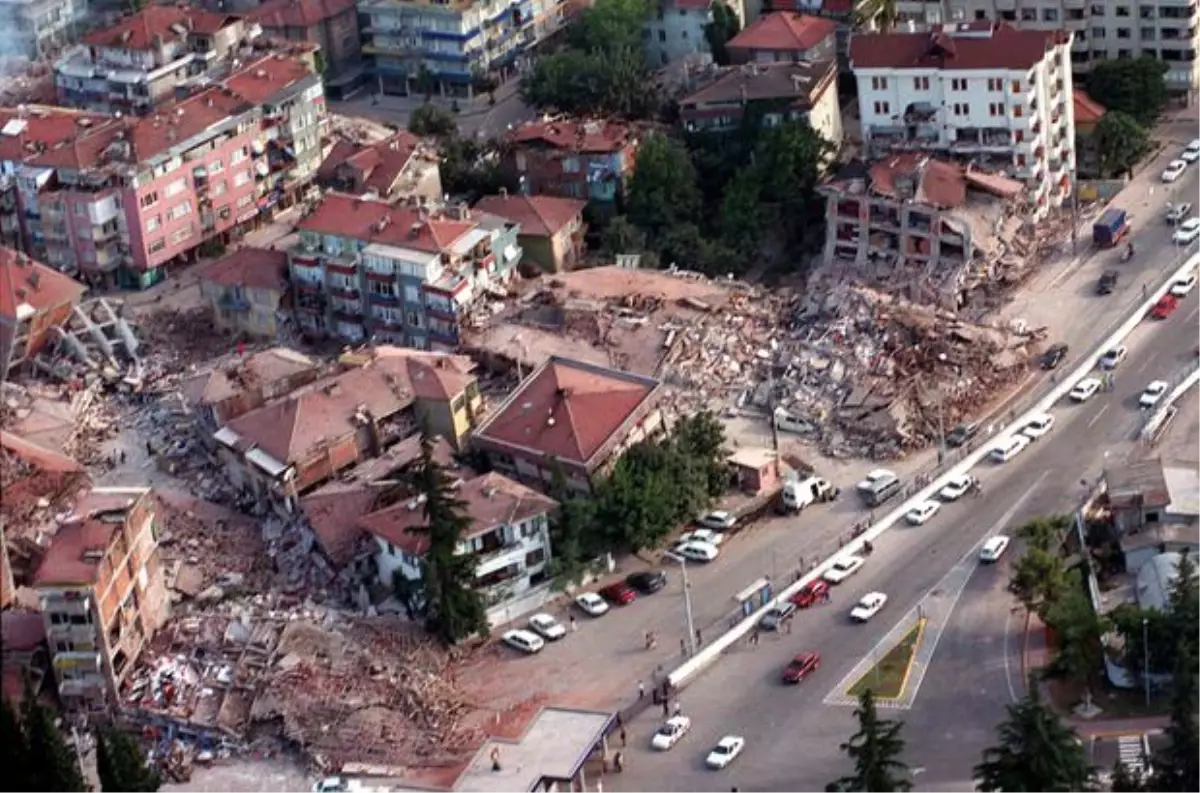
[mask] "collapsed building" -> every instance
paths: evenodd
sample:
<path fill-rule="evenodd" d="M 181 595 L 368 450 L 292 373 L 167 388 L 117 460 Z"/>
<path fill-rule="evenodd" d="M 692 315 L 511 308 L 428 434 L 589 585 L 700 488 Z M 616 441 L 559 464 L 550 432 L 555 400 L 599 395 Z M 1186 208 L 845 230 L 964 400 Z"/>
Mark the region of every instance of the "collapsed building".
<path fill-rule="evenodd" d="M 1012 277 L 1027 265 L 1029 224 L 1025 216 L 1024 185 L 1013 179 L 915 153 L 893 154 L 869 166 L 855 161 L 819 190 L 826 196 L 828 224 L 824 258 L 818 281 L 830 279 L 884 289 L 915 302 L 955 310 L 967 304 L 974 290 Z"/>

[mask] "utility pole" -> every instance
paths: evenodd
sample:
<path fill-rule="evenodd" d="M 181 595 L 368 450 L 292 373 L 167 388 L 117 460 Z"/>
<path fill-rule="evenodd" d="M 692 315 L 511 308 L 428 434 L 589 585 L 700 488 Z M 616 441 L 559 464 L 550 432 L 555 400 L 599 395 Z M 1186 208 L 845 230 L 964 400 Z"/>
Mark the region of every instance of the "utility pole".
<path fill-rule="evenodd" d="M 695 631 L 690 593 L 690 586 L 687 574 L 686 558 L 675 554 L 665 554 L 678 562 L 680 566 L 683 589 L 685 611 L 686 643 L 689 657 L 693 657 L 697 649 L 695 642 Z"/>
<path fill-rule="evenodd" d="M 1150 679 L 1149 668 L 1150 652 L 1148 642 L 1148 619 L 1143 617 L 1142 622 L 1144 687 L 1145 701 L 1146 706 L 1149 707 L 1150 703 Z"/>

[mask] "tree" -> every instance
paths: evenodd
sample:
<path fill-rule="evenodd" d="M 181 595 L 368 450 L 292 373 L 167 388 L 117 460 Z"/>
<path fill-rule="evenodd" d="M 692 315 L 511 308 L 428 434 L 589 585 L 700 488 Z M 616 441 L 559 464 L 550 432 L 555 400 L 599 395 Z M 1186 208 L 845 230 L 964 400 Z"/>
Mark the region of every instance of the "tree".
<path fill-rule="evenodd" d="M 87 790 L 75 753 L 66 743 L 52 713 L 30 691 L 25 699 L 22 716 L 28 753 L 29 782 L 26 789 L 34 791 L 46 791 L 67 792 Z"/>
<path fill-rule="evenodd" d="M 755 170 L 747 169 L 738 173 L 724 189 L 717 221 L 722 240 L 744 255 L 751 256 L 758 252 L 766 222 L 761 202 L 762 189 Z"/>
<path fill-rule="evenodd" d="M 423 95 L 428 102 L 438 90 L 439 86 L 439 81 L 432 71 L 423 65 L 419 69 L 415 80 L 417 92 Z"/>
<path fill-rule="evenodd" d="M 1119 759 L 1114 762 L 1109 789 L 1115 793 L 1139 793 L 1148 789 L 1137 775 L 1133 774 L 1131 769 Z"/>
<path fill-rule="evenodd" d="M 597 533 L 593 531 L 594 507 L 592 502 L 571 492 L 561 467 L 557 460 L 553 460 L 550 495 L 559 503 L 551 519 L 549 531 L 552 554 L 551 571 L 555 579 L 555 588 L 561 591 L 575 585 L 582 579 L 588 561 L 599 552 L 596 542 Z"/>
<path fill-rule="evenodd" d="M 1026 541 L 1028 545 L 1038 547 L 1044 550 L 1056 550 L 1061 547 L 1064 536 L 1071 526 L 1074 519 L 1070 515 L 1058 514 L 1053 516 L 1035 518 L 1022 525 L 1018 530 L 1018 535 Z"/>
<path fill-rule="evenodd" d="M 1021 601 L 1026 608 L 1038 614 L 1044 621 L 1046 612 L 1067 588 L 1066 570 L 1061 557 L 1056 551 L 1048 551 L 1032 545 L 1014 565 L 1008 587 L 1009 591 Z"/>
<path fill-rule="evenodd" d="M 652 116 L 659 108 L 659 100 L 640 49 L 618 48 L 609 51 L 570 49 L 539 58 L 521 80 L 521 96 L 525 102 L 540 109 L 578 115 L 606 115 L 635 120 Z"/>
<path fill-rule="evenodd" d="M 1132 167 L 1150 148 L 1150 139 L 1148 131 L 1131 116 L 1119 111 L 1110 110 L 1098 122 L 1095 129 L 1096 145 L 1100 160 L 1101 173 L 1111 178 L 1128 173 Z"/>
<path fill-rule="evenodd" d="M 704 33 L 715 63 L 722 66 L 727 66 L 730 62 L 727 43 L 737 35 L 740 29 L 740 20 L 732 8 L 724 2 L 718 0 L 712 7 L 712 21 L 705 26 Z"/>
<path fill-rule="evenodd" d="M 1097 63 L 1087 76 L 1086 85 L 1089 94 L 1103 102 L 1110 113 L 1116 111 L 1127 115 L 1143 126 L 1151 126 L 1166 106 L 1168 99 L 1168 94 L 1164 78 L 1169 68 L 1169 64 L 1152 57 L 1140 57 L 1135 59 L 1106 60 Z"/>
<path fill-rule="evenodd" d="M 1094 773 L 1088 765 L 1086 755 L 1073 730 L 1063 724 L 1055 713 L 1043 704 L 1036 680 L 1030 680 L 1025 698 L 1015 704 L 1007 706 L 1008 719 L 997 728 L 999 745 L 985 749 L 981 762 L 973 769 L 978 791 L 1083 791 L 1091 788 Z"/>
<path fill-rule="evenodd" d="M 457 131 L 457 125 L 453 114 L 445 108 L 426 102 L 414 110 L 410 116 L 408 124 L 408 130 L 415 135 L 426 137 L 448 138 L 454 136 Z"/>
<path fill-rule="evenodd" d="M 601 235 L 600 250 L 607 257 L 613 257 L 624 254 L 635 254 L 644 252 L 647 248 L 646 234 L 631 222 L 627 217 L 619 215 L 613 218 L 604 229 Z"/>
<path fill-rule="evenodd" d="M 1182 554 L 1176 574 L 1169 589 L 1164 610 L 1127 603 L 1120 605 L 1109 615 L 1115 630 L 1122 638 L 1122 663 L 1133 675 L 1141 675 L 1146 667 L 1145 648 L 1149 646 L 1149 670 L 1151 674 L 1162 675 L 1172 674 L 1179 656 L 1200 657 L 1200 639 L 1196 627 L 1200 622 L 1200 594 L 1195 576 L 1195 566 L 1189 554 Z"/>
<path fill-rule="evenodd" d="M 728 454 L 724 427 L 713 413 L 705 411 L 698 414 L 679 417 L 673 429 L 673 438 L 681 455 L 686 459 L 694 460 L 701 465 L 708 494 L 715 498 L 724 492 L 729 483 L 730 469 L 727 459 Z"/>
<path fill-rule="evenodd" d="M 0 768 L 4 768 L 5 786 L 12 790 L 33 790 L 32 769 L 28 766 L 29 752 L 24 730 L 15 710 L 6 698 L 0 701 Z"/>
<path fill-rule="evenodd" d="M 819 199 L 816 190 L 826 163 L 834 152 L 832 145 L 806 123 L 788 122 L 763 132 L 755 149 L 753 168 L 761 187 L 762 202 L 770 211 L 773 224 L 782 230 L 784 244 L 791 247 L 822 244 L 824 240 L 824 201 Z"/>
<path fill-rule="evenodd" d="M 571 48 L 587 52 L 611 53 L 620 50 L 631 50 L 641 53 L 643 25 L 650 17 L 658 6 L 648 0 L 598 0 L 594 4 L 583 9 L 568 30 L 568 43 Z"/>
<path fill-rule="evenodd" d="M 1167 748 L 1157 754 L 1152 765 L 1154 770 L 1150 789 L 1157 791 L 1200 791 L 1200 729 L 1197 724 L 1196 707 L 1198 692 L 1196 671 L 1197 667 L 1197 657 L 1186 653 L 1178 653 L 1172 679 L 1170 723 L 1166 731 L 1169 742 Z"/>
<path fill-rule="evenodd" d="M 683 223 L 693 223 L 698 221 L 701 203 L 695 170 L 685 150 L 673 140 L 660 133 L 652 133 L 640 144 L 636 168 L 629 182 L 626 205 L 628 219 L 646 233 L 653 247 L 669 229 Z"/>
<path fill-rule="evenodd" d="M 905 741 L 899 736 L 903 723 L 898 721 L 879 719 L 872 690 L 867 689 L 860 695 L 855 714 L 860 728 L 848 741 L 839 746 L 855 763 L 855 774 L 838 779 L 829 787 L 841 790 L 870 791 L 909 791 L 912 787 L 907 764 L 898 759 L 904 750 Z"/>
<path fill-rule="evenodd" d="M 487 632 L 488 625 L 483 601 L 473 587 L 477 562 L 472 554 L 457 554 L 458 540 L 471 525 L 471 520 L 465 513 L 465 503 L 456 497 L 451 480 L 444 468 L 433 456 L 433 439 L 426 433 L 421 434 L 421 459 L 417 475 L 417 491 L 424 499 L 424 525 L 409 530 L 426 537 L 428 546 L 422 565 L 422 576 L 426 629 L 449 645 L 475 634 Z"/>
<path fill-rule="evenodd" d="M 1050 669 L 1051 673 L 1075 680 L 1089 681 L 1103 665 L 1103 652 L 1102 637 L 1108 628 L 1107 621 L 1095 612 L 1085 589 L 1085 584 L 1078 569 L 1067 572 L 1061 596 L 1050 602 L 1046 609 L 1045 622 L 1053 631 L 1057 641 L 1055 656 Z"/>
<path fill-rule="evenodd" d="M 153 793 L 160 788 L 160 777 L 147 766 L 144 754 L 136 742 L 124 732 L 111 728 L 104 728 L 97 732 L 97 769 L 103 791 L 125 791 L 131 793 Z"/>

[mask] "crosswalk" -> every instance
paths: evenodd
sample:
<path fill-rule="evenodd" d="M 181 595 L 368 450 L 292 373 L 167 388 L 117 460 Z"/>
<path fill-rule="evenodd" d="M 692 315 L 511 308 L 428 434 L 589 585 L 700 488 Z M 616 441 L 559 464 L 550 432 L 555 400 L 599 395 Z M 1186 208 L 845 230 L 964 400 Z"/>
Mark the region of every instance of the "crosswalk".
<path fill-rule="evenodd" d="M 1124 735 L 1117 738 L 1118 748 L 1118 758 L 1120 763 L 1128 769 L 1134 778 L 1143 778 L 1148 772 L 1146 765 L 1147 748 L 1144 736 L 1140 735 Z"/>

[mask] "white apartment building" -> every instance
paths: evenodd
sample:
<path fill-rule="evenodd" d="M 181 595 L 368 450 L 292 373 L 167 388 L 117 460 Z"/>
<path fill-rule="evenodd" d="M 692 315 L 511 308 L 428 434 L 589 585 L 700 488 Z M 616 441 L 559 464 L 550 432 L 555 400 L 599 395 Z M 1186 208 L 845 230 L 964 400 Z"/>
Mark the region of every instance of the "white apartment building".
<path fill-rule="evenodd" d="M 1200 3 L 1196 0 L 1011 0 L 938 0 L 934 2 L 901 0 L 897 4 L 899 20 L 923 27 L 946 22 L 1000 21 L 1022 28 L 1045 30 L 1066 29 L 1073 33 L 1072 62 L 1075 73 L 1085 73 L 1096 62 L 1145 56 L 1160 60 L 1170 67 L 1164 78 L 1170 91 L 1194 105 L 1200 97 Z"/>
<path fill-rule="evenodd" d="M 1071 194 L 1075 165 L 1073 88 L 1069 54 L 1072 38 L 1068 31 L 1019 30 L 1004 24 L 982 22 L 933 27 L 930 31 L 881 34 L 853 34 L 850 41 L 850 62 L 858 87 L 863 144 L 871 157 L 895 151 L 943 152 L 1006 172 L 1028 184 L 1031 208 L 1035 217 L 1060 204 Z"/>
<path fill-rule="evenodd" d="M 82 0 L 0 0 L 0 61 L 11 59 L 36 59 L 56 52 L 72 40 L 77 23 L 83 22 L 88 10 L 86 2 Z"/>
<path fill-rule="evenodd" d="M 643 49 L 647 62 L 652 70 L 693 54 L 708 53 L 710 49 L 705 31 L 713 18 L 712 8 L 715 0 L 660 0 L 657 13 L 646 22 L 643 28 Z M 741 21 L 746 18 L 742 0 L 723 0 Z"/>

